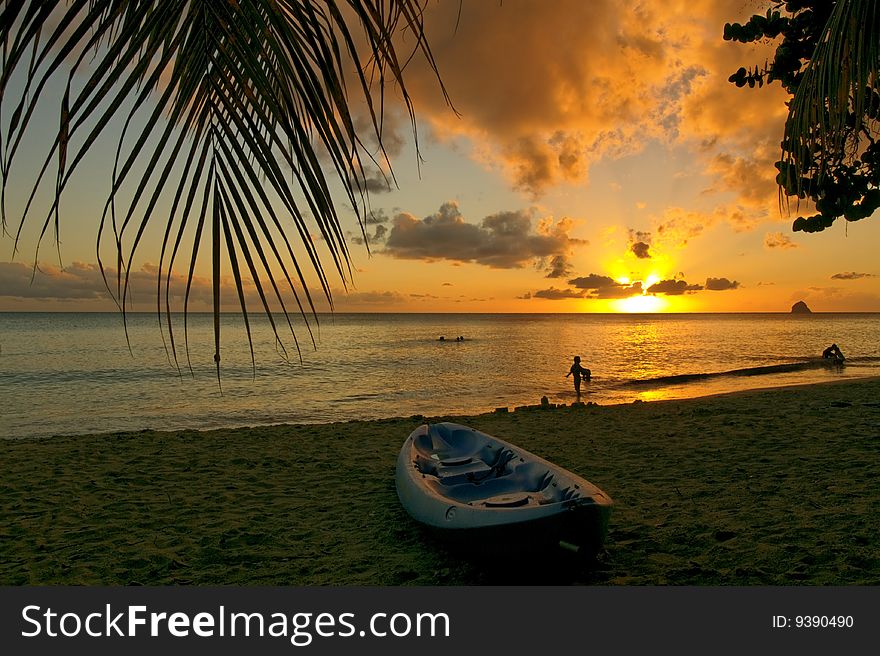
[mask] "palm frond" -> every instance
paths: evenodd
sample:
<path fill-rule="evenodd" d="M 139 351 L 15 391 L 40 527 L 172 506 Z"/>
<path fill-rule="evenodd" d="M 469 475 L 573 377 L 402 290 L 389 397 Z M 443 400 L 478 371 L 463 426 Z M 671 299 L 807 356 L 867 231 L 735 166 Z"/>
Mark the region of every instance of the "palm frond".
<path fill-rule="evenodd" d="M 51 206 L 43 218 L 41 239 L 53 226 L 57 237 L 63 225 L 61 198 L 90 149 L 116 124 L 123 123 L 97 239 L 98 260 L 108 289 L 124 314 L 129 304 L 129 279 L 149 226 L 164 222 L 156 285 L 156 309 L 175 363 L 179 360 L 172 319 L 171 284 L 176 265 L 188 252 L 184 301 L 184 343 L 187 355 L 186 313 L 200 254 L 207 250 L 211 257 L 215 360 L 220 377 L 221 275 L 227 267 L 235 283 L 237 303 L 251 338 L 245 275 L 251 279 L 277 341 L 282 342 L 272 306 L 278 305 L 299 352 L 285 297 L 291 298 L 304 318 L 313 345 L 311 321 L 318 322 L 307 279 L 314 274 L 332 309 L 331 285 L 312 232 L 315 226 L 337 277 L 347 286 L 352 272 L 340 217 L 322 161 L 328 163 L 362 226 L 367 200 L 363 158 L 373 158 L 356 128 L 350 103 L 359 98 L 366 110 L 383 159 L 388 160 L 382 144 L 385 88 L 395 85 L 413 122 L 414 112 L 403 78 L 404 66 L 394 47 L 396 34 L 403 29 L 414 36 L 415 50 L 437 71 L 422 25 L 423 0 L 233 0 L 229 2 L 195 2 L 184 0 L 47 0 L 37 3 L 6 0 L 0 13 L 0 37 L 3 43 L 0 100 L 10 119 L 0 136 L 3 230 L 7 230 L 6 186 L 40 102 L 46 102 L 51 79 L 66 76 L 57 130 L 17 224 L 16 235 L 31 217 L 35 198 L 54 162 L 55 178 Z M 100 253 L 109 242 L 116 257 L 117 280 L 112 285 Z M 10 90 L 14 81 L 24 79 L 22 95 L 13 99 Z M 348 68 L 355 70 L 353 91 L 346 86 Z M 158 210 L 170 195 L 168 216 Z"/>
<path fill-rule="evenodd" d="M 783 142 L 783 162 L 801 175 L 808 174 L 807 180 L 798 179 L 798 185 L 818 181 L 833 167 L 858 156 L 860 135 L 876 133 L 880 92 L 880 12 L 877 0 L 837 0 L 814 53 L 808 63 L 789 107 Z M 807 170 L 807 164 L 815 160 L 815 170 Z"/>

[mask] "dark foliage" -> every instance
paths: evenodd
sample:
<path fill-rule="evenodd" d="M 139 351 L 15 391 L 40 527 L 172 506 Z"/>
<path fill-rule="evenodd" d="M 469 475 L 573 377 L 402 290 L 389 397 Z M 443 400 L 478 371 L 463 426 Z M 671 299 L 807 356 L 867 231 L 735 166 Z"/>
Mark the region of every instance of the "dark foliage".
<path fill-rule="evenodd" d="M 840 216 L 851 222 L 870 217 L 880 205 L 880 166 L 878 68 L 880 9 L 876 0 L 797 0 L 788 2 L 774 2 L 764 15 L 753 15 L 746 24 L 725 24 L 724 39 L 747 43 L 762 39 L 781 40 L 772 61 L 750 68 L 740 67 L 728 80 L 737 86 L 754 88 L 777 81 L 792 95 L 776 180 L 784 199 L 812 200 L 817 213 L 810 216 L 799 216 L 793 223 L 794 231 L 819 232 L 831 226 Z"/>

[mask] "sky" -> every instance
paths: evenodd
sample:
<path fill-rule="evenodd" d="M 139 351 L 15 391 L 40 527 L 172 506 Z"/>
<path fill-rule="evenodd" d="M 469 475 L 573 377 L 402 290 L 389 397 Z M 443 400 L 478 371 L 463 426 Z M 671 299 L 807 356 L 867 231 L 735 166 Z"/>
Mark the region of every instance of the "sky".
<path fill-rule="evenodd" d="M 801 299 L 815 311 L 880 311 L 880 273 L 874 248 L 880 234 L 878 216 L 850 224 L 841 219 L 825 232 L 807 235 L 790 230 L 798 208 L 782 209 L 774 180 L 787 99 L 779 85 L 740 90 L 726 80 L 738 67 L 764 64 L 772 44 L 739 45 L 722 40 L 723 25 L 766 10 L 764 2 L 701 0 L 622 3 L 600 0 L 428 2 L 425 20 L 429 41 L 453 108 L 443 100 L 434 73 L 417 57 L 406 69 L 405 80 L 416 111 L 420 161 L 402 104 L 391 102 L 384 138 L 396 184 L 386 185 L 378 170 L 369 172 L 374 183 L 366 226 L 369 251 L 352 212 L 342 210 L 354 270 L 347 284 L 329 271 L 335 310 L 365 312 L 784 312 Z M 98 147 L 62 204 L 60 244 L 56 247 L 50 230 L 36 253 L 41 219 L 27 223 L 15 253 L 11 236 L 0 237 L 0 311 L 30 310 L 53 311 L 112 310 L 97 264 L 95 234 L 109 185 L 112 144 Z M 159 236 L 151 233 L 132 265 L 133 309 L 154 308 Z M 207 257 L 196 273 L 191 310 L 210 310 L 210 264 Z M 37 115 L 38 133 L 55 134 L 58 108 Z M 22 207 L 26 179 L 11 180 L 8 203 Z M 228 279 L 223 287 L 228 310 L 235 310 Z M 115 259 L 104 260 L 113 281 Z"/>

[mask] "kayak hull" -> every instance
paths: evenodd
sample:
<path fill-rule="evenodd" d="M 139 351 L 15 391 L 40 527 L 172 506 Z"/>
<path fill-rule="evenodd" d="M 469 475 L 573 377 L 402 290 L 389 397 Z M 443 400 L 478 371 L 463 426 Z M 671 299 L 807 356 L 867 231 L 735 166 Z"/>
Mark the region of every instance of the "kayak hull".
<path fill-rule="evenodd" d="M 594 553 L 600 549 L 605 537 L 613 502 L 607 494 L 588 481 L 515 445 L 468 427 L 447 422 L 418 427 L 405 441 L 398 457 L 396 472 L 396 489 L 402 505 L 412 517 L 452 543 L 471 551 L 485 553 L 542 550 L 561 546 L 579 553 Z"/>

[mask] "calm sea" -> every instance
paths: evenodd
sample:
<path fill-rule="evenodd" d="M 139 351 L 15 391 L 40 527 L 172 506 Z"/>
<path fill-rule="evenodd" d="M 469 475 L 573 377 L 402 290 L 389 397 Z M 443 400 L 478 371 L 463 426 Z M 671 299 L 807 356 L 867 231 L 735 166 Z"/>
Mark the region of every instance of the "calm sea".
<path fill-rule="evenodd" d="M 181 317 L 176 321 L 180 372 L 168 356 L 155 315 L 129 315 L 130 351 L 119 314 L 0 313 L 0 437 L 12 438 L 146 429 L 206 428 L 296 422 L 312 423 L 421 414 L 480 413 L 499 407 L 538 403 L 543 395 L 553 403 L 575 401 L 572 381 L 564 377 L 575 354 L 595 375 L 582 399 L 603 404 L 696 396 L 743 389 L 823 381 L 880 374 L 880 314 L 765 314 L 605 315 L 343 314 L 321 317 L 314 348 L 301 322 L 294 325 L 302 350 L 301 364 L 287 332 L 289 363 L 285 362 L 264 319 L 255 322 L 253 367 L 241 316 L 224 315 L 221 385 L 213 372 L 213 316 L 190 314 L 188 333 L 192 374 L 186 364 Z M 836 342 L 848 358 L 844 367 L 825 367 L 814 360 L 829 343 Z"/>

